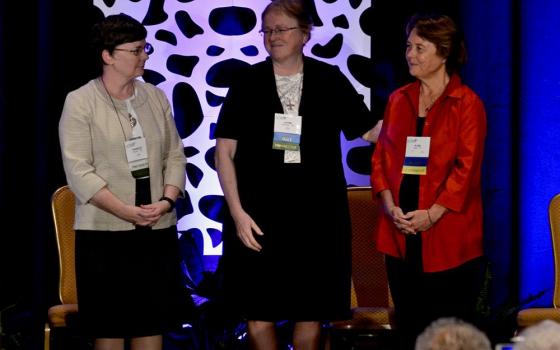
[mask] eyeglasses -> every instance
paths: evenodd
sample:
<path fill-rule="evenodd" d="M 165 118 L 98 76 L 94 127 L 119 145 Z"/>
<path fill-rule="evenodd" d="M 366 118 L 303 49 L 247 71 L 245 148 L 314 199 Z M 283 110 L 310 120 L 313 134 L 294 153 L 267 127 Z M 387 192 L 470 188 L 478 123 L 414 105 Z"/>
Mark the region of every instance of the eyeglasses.
<path fill-rule="evenodd" d="M 283 28 L 265 29 L 261 29 L 259 32 L 263 35 L 267 36 L 271 36 L 272 34 L 281 35 L 291 30 L 297 29 L 300 27 L 291 27 L 289 28 Z"/>
<path fill-rule="evenodd" d="M 142 51 L 148 55 L 152 54 L 154 52 L 154 48 L 153 47 L 150 43 L 146 43 L 143 48 L 140 46 L 135 49 L 126 49 L 114 48 L 115 51 L 122 51 L 129 52 L 135 55 L 135 56 L 139 56 Z"/>

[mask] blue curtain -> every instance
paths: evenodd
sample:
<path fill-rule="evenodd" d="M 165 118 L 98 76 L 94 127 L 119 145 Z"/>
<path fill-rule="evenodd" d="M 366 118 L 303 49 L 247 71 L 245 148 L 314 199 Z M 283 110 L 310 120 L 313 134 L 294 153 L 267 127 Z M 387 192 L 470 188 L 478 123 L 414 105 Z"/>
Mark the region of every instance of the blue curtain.
<path fill-rule="evenodd" d="M 560 191 L 560 70 L 557 64 L 560 49 L 556 43 L 558 18 L 560 2 L 552 0 L 520 0 L 520 12 L 524 15 L 520 18 L 519 53 L 520 68 L 519 73 L 520 82 L 519 103 L 519 134 L 517 139 L 519 160 L 517 171 L 519 172 L 519 210 L 518 214 L 520 231 L 520 298 L 527 298 L 543 291 L 547 292 L 544 297 L 536 301 L 536 305 L 550 305 L 554 284 L 554 272 L 550 233 L 547 212 L 547 207 L 551 198 Z"/>
<path fill-rule="evenodd" d="M 487 1 L 463 1 L 461 13 L 468 52 L 468 61 L 464 73 L 464 79 L 482 98 L 486 106 L 488 129 L 482 179 L 485 221 L 485 250 L 490 262 L 492 279 L 490 289 L 491 305 L 494 311 L 509 304 L 516 304 L 517 295 L 516 245 L 515 205 L 512 193 L 515 176 L 512 162 L 515 152 L 512 138 L 516 125 L 514 121 L 512 104 L 516 79 L 513 64 L 513 9 L 511 0 Z"/>

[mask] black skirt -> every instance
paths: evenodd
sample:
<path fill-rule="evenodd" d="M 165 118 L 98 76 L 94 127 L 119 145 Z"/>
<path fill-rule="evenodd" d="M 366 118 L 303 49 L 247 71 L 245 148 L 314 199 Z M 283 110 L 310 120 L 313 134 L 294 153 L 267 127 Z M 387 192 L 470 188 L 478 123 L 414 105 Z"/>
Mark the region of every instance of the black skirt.
<path fill-rule="evenodd" d="M 177 244 L 177 232 L 175 226 L 164 230 L 114 232 L 90 231 L 76 231 L 76 265 L 79 311 L 79 324 L 83 334 L 97 338 L 122 338 L 155 335 L 178 328 L 187 317 L 190 298 L 181 282 L 181 272 Z"/>
<path fill-rule="evenodd" d="M 76 270 L 79 312 L 79 323 L 81 331 L 84 335 L 96 338 L 123 338 L 147 336 L 161 334 L 179 328 L 189 317 L 192 303 L 187 291 L 183 284 L 176 225 L 165 229 L 155 230 L 140 228 L 129 231 L 98 231 L 76 230 Z"/>

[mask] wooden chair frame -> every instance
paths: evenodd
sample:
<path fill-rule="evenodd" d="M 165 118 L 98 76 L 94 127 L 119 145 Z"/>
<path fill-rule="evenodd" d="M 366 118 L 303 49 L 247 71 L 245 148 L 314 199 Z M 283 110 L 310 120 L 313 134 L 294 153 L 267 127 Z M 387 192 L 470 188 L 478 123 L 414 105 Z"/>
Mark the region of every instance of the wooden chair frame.
<path fill-rule="evenodd" d="M 51 208 L 56 236 L 59 260 L 60 277 L 59 278 L 59 292 L 60 304 L 49 307 L 48 316 L 44 331 L 44 349 L 49 350 L 51 343 L 51 329 L 60 328 L 69 326 L 69 319 L 76 316 L 78 311 L 75 272 L 75 262 L 74 251 L 75 233 L 73 228 L 75 207 L 75 197 L 68 185 L 61 187 L 55 191 L 51 199 Z"/>
<path fill-rule="evenodd" d="M 373 198 L 371 187 L 367 186 L 349 187 L 347 191 L 352 229 L 352 278 L 351 303 L 353 318 L 347 321 L 339 321 L 331 323 L 332 342 L 336 343 L 334 338 L 343 337 L 342 343 L 350 343 L 353 345 L 359 343 L 361 338 L 384 337 L 390 332 L 394 323 L 393 316 L 393 305 L 386 274 L 384 255 L 376 250 L 373 235 L 381 212 L 378 201 Z"/>
<path fill-rule="evenodd" d="M 543 320 L 548 319 L 560 322 L 560 193 L 552 198 L 549 204 L 548 210 L 551 238 L 553 251 L 555 272 L 554 291 L 552 303 L 551 307 L 528 308 L 520 311 L 517 315 L 517 319 L 518 331 L 524 328 L 537 323 Z"/>

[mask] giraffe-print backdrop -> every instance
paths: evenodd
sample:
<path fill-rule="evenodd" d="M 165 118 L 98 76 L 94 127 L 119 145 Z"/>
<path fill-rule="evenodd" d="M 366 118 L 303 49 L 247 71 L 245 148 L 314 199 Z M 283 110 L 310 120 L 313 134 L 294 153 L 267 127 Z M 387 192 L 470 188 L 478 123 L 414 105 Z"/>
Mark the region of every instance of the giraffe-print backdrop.
<path fill-rule="evenodd" d="M 267 56 L 259 31 L 261 27 L 260 15 L 269 0 L 94 0 L 94 4 L 106 15 L 125 13 L 135 18 L 145 25 L 148 31 L 147 41 L 156 49 L 147 62 L 143 79 L 161 88 L 171 101 L 175 119 L 188 159 L 186 192 L 188 197 L 177 202 L 178 223 L 182 252 L 185 261 L 184 271 L 193 282 L 201 281 L 203 270 L 213 271 L 222 250 L 221 237 L 221 218 L 225 204 L 214 166 L 214 153 L 215 141 L 213 133 L 218 113 L 229 86 L 232 72 L 242 66 L 259 62 Z M 310 3 L 314 22 L 312 35 L 304 50 L 305 54 L 340 67 L 369 105 L 370 101 L 370 66 L 371 40 L 367 30 L 371 1 L 351 0 L 317 0 Z M 364 158 L 369 165 L 370 146 L 361 139 L 348 141 L 341 135 L 347 184 L 364 185 L 369 183 L 368 167 L 364 165 Z"/>

